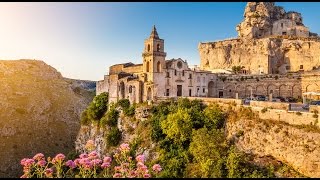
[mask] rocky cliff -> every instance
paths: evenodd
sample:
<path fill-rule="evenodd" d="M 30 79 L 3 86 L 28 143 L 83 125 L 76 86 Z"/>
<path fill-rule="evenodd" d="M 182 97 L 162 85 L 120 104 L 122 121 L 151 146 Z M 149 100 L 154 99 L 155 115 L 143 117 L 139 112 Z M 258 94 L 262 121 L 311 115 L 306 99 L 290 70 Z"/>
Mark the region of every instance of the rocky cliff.
<path fill-rule="evenodd" d="M 234 66 L 244 66 L 245 73 L 254 74 L 275 74 L 279 73 L 283 74 L 289 72 L 296 72 L 302 70 L 309 71 L 320 66 L 320 55 L 318 50 L 320 46 L 319 37 L 314 33 L 309 32 L 308 28 L 304 26 L 301 14 L 293 11 L 286 12 L 282 7 L 276 6 L 274 2 L 248 2 L 244 12 L 244 19 L 236 28 L 238 34 L 237 38 L 220 41 L 203 43 L 199 43 L 198 48 L 201 60 L 200 65 L 201 69 L 207 70 L 222 69 L 230 69 Z"/>
<path fill-rule="evenodd" d="M 20 164 L 20 160 L 25 157 L 31 157 L 36 153 L 41 152 L 48 156 L 52 156 L 60 152 L 67 153 L 74 149 L 74 142 L 80 126 L 79 115 L 92 99 L 95 94 L 79 88 L 78 91 L 71 81 L 67 82 L 57 70 L 46 64 L 42 61 L 32 60 L 15 60 L 13 61 L 0 61 L 0 131 L 0 158 L 2 162 L 0 165 L 0 177 L 19 177 L 22 173 L 22 168 Z"/>
<path fill-rule="evenodd" d="M 320 43 L 318 40 L 310 38 L 263 38 L 259 39 L 236 39 L 217 42 L 199 44 L 199 51 L 201 59 L 201 68 L 206 70 L 219 69 L 230 69 L 234 66 L 244 66 L 245 70 L 252 74 L 260 74 L 277 73 L 284 74 L 288 72 L 294 72 L 302 70 L 309 71 L 320 66 L 320 53 L 318 50 L 320 47 Z"/>
<path fill-rule="evenodd" d="M 235 113 L 232 117 L 229 118 L 227 125 L 227 135 L 229 139 L 234 139 L 238 148 L 249 154 L 253 154 L 259 157 L 271 156 L 278 160 L 292 166 L 297 171 L 309 177 L 320 177 L 320 157 L 318 156 L 320 152 L 320 130 L 309 125 L 305 126 L 290 125 L 285 123 L 268 120 L 261 120 L 257 118 L 239 115 L 239 113 Z"/>

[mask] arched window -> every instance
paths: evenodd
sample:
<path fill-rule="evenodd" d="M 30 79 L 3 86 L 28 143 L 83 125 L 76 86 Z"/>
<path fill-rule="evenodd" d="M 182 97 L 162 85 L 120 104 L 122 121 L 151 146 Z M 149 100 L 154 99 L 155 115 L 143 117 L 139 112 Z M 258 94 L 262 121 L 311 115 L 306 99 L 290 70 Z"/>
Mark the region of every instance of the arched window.
<path fill-rule="evenodd" d="M 160 44 L 157 44 L 157 50 L 159 53 L 161 46 L 160 48 Z"/>
<path fill-rule="evenodd" d="M 132 86 L 130 84 L 129 89 L 129 93 L 132 93 Z"/>
<path fill-rule="evenodd" d="M 161 72 L 161 64 L 159 60 L 157 63 L 157 72 Z"/>
<path fill-rule="evenodd" d="M 182 72 L 182 76 L 184 76 L 184 69 Z"/>
<path fill-rule="evenodd" d="M 149 72 L 149 67 L 150 65 L 149 61 L 147 61 L 146 66 L 146 72 Z"/>
<path fill-rule="evenodd" d="M 192 79 L 192 74 L 190 73 L 189 75 L 189 79 Z"/>
<path fill-rule="evenodd" d="M 150 50 L 150 44 L 148 44 L 147 49 L 148 53 Z"/>
<path fill-rule="evenodd" d="M 175 77 L 177 75 L 177 71 L 175 69 Z"/>

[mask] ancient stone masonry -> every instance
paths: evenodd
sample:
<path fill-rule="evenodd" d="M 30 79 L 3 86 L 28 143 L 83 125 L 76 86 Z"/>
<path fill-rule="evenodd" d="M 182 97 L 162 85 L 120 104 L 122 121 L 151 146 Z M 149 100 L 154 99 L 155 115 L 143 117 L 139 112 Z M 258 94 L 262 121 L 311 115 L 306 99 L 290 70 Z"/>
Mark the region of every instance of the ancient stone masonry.
<path fill-rule="evenodd" d="M 287 12 L 281 7 L 274 5 L 274 2 L 249 2 L 245 8 L 244 19 L 236 28 L 238 34 L 238 38 L 222 41 L 204 43 L 200 43 L 198 47 L 201 60 L 200 66 L 202 70 L 226 69 L 230 69 L 234 66 L 244 66 L 245 73 L 254 74 L 284 74 L 288 72 L 296 72 L 302 70 L 309 71 L 320 66 L 320 54 L 318 50 L 320 46 L 319 37 L 314 33 L 309 32 L 308 28 L 304 26 L 301 14 L 293 11 Z"/>

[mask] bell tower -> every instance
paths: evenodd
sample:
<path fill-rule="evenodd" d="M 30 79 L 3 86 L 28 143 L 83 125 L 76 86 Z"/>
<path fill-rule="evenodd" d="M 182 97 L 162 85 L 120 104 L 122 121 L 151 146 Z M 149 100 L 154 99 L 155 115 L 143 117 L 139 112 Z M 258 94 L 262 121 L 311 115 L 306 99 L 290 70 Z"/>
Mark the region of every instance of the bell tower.
<path fill-rule="evenodd" d="M 144 100 L 154 100 L 155 97 L 162 96 L 163 93 L 161 87 L 164 87 L 164 83 L 165 73 L 164 71 L 166 63 L 165 60 L 166 54 L 164 51 L 164 40 L 160 39 L 155 26 L 153 26 L 152 31 L 149 38 L 144 40 L 144 50 L 142 54 L 143 60 L 143 72 L 145 77 L 144 90 Z"/>
<path fill-rule="evenodd" d="M 144 40 L 144 52 L 142 53 L 143 61 L 143 72 L 148 74 L 148 79 L 149 81 L 153 81 L 153 73 L 159 73 L 163 72 L 163 68 L 165 68 L 165 60 L 166 54 L 164 51 L 164 40 L 160 39 L 155 26 L 153 26 L 153 28 L 149 38 Z"/>

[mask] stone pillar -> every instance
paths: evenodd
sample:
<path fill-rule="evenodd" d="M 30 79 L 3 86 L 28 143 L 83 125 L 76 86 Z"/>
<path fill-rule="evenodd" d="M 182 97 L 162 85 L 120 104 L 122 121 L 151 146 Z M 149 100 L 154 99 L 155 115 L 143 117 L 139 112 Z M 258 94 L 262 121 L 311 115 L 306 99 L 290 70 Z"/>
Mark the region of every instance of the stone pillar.
<path fill-rule="evenodd" d="M 235 95 L 235 99 L 239 99 L 238 94 L 237 92 Z"/>
<path fill-rule="evenodd" d="M 272 102 L 272 97 L 273 99 L 272 94 L 273 93 L 270 93 L 269 96 L 269 101 Z"/>

